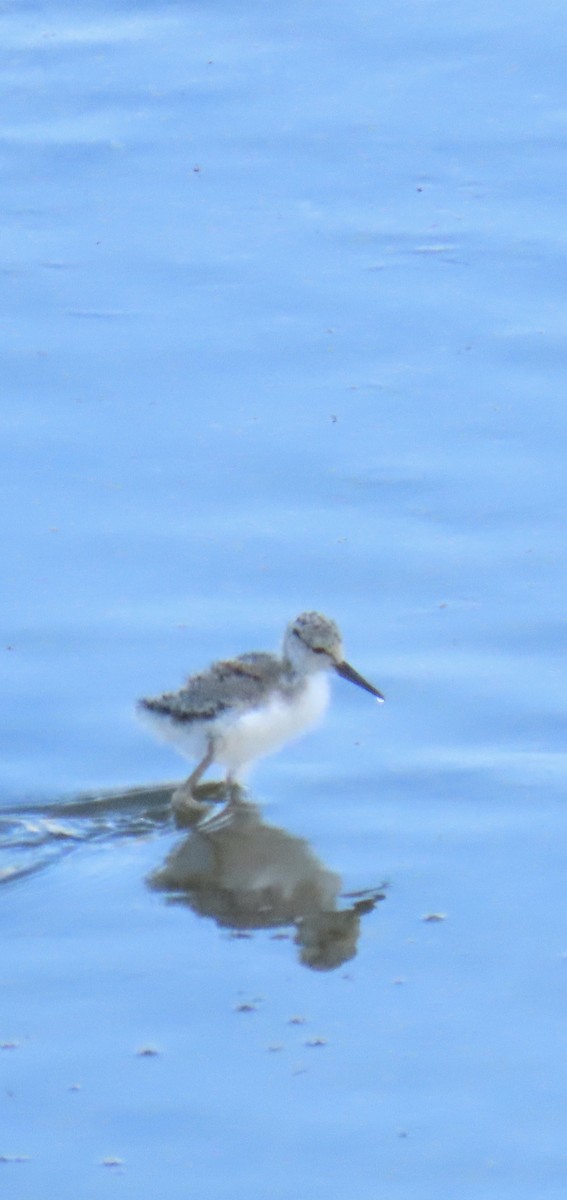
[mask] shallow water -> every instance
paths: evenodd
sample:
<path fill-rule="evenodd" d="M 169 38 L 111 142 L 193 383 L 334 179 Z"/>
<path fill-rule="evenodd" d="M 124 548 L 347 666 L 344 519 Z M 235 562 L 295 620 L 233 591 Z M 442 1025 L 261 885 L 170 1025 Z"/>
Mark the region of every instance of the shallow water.
<path fill-rule="evenodd" d="M 83 7 L 5 4 L 1 184 L 3 373 L 1 507 L 4 555 L 0 870 L 4 939 L 0 994 L 2 1188 L 10 1200 L 41 1194 L 169 1196 L 342 1196 L 552 1198 L 565 1195 L 565 954 L 564 554 L 565 98 L 562 6 L 409 0 L 383 6 L 259 5 L 105 4 Z M 339 680 L 323 728 L 258 766 L 251 781 L 248 829 L 174 830 L 166 785 L 184 766 L 135 723 L 134 698 L 170 687 L 214 657 L 276 644 L 289 617 L 314 606 L 341 623 L 349 659 L 388 696 L 383 708 Z M 155 886 L 165 862 L 177 871 L 170 894 Z"/>

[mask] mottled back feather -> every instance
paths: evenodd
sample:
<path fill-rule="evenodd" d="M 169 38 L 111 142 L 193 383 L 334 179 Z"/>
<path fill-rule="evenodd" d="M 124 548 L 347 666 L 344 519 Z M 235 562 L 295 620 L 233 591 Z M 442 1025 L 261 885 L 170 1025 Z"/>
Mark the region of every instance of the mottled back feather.
<path fill-rule="evenodd" d="M 298 687 L 299 680 L 288 664 L 271 654 L 262 652 L 250 652 L 233 659 L 218 661 L 207 670 L 189 677 L 186 683 L 180 690 L 140 701 L 142 708 L 174 717 L 177 721 L 188 722 L 210 719 L 229 709 L 252 709 L 261 705 L 276 687 L 291 698 Z"/>

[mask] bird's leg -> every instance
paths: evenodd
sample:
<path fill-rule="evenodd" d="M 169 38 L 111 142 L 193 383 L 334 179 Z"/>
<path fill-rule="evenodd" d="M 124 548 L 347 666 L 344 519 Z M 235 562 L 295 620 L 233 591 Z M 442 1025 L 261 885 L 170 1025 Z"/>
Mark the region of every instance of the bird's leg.
<path fill-rule="evenodd" d="M 204 757 L 198 764 L 193 772 L 183 784 L 172 793 L 172 803 L 174 811 L 178 811 L 188 804 L 189 806 L 194 799 L 194 790 L 199 780 L 211 764 L 214 757 L 214 748 L 213 741 L 209 740 L 207 752 Z"/>
<path fill-rule="evenodd" d="M 229 805 L 237 805 L 245 793 L 245 789 L 238 781 L 235 773 L 228 771 L 226 778 L 226 789 Z"/>
<path fill-rule="evenodd" d="M 184 786 L 191 793 L 193 789 L 211 764 L 214 757 L 214 748 L 213 741 L 209 739 L 207 752 L 204 757 L 189 777 Z"/>

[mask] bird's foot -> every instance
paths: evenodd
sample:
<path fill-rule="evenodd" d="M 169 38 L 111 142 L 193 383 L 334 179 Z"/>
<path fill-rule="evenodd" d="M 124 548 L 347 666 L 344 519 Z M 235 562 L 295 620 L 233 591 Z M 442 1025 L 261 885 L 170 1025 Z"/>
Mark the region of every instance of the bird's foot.
<path fill-rule="evenodd" d="M 193 826 L 212 813 L 212 804 L 223 804 L 227 807 L 237 804 L 244 798 L 245 790 L 240 785 L 232 781 L 218 781 L 202 784 L 192 783 L 191 778 L 173 791 L 171 798 L 172 810 L 176 824 L 180 827 L 189 827 Z"/>
<path fill-rule="evenodd" d="M 195 826 L 202 817 L 211 811 L 211 806 L 198 800 L 188 789 L 178 788 L 172 793 L 171 803 L 174 819 L 177 826 L 183 828 Z"/>

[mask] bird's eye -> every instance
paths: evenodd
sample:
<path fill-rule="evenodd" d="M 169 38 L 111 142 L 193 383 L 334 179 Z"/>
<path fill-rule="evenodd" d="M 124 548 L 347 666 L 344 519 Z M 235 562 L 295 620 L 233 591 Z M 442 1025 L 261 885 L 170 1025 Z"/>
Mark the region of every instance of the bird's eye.
<path fill-rule="evenodd" d="M 310 646 L 308 642 L 304 638 L 300 632 L 296 627 L 292 632 L 294 636 L 298 638 L 306 648 L 310 649 L 313 653 L 318 654 L 326 654 L 327 652 L 324 647 L 320 647 Z"/>

